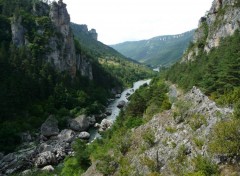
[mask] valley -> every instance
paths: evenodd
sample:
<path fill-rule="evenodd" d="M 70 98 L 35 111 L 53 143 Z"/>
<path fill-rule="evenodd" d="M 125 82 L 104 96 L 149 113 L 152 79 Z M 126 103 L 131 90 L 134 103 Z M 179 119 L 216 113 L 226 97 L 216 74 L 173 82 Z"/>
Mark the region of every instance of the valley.
<path fill-rule="evenodd" d="M 12 175 L 37 176 L 158 176 L 235 176 L 240 174 L 240 133 L 240 58 L 240 4 L 239 0 L 213 0 L 212 5 L 203 17 L 199 17 L 198 28 L 179 35 L 167 35 L 135 42 L 126 42 L 112 46 L 108 46 L 98 40 L 97 30 L 88 28 L 87 24 L 77 24 L 72 22 L 66 4 L 61 0 L 52 2 L 43 0 L 0 0 L 0 129 L 0 176 Z M 159 68 L 158 73 L 151 68 Z"/>

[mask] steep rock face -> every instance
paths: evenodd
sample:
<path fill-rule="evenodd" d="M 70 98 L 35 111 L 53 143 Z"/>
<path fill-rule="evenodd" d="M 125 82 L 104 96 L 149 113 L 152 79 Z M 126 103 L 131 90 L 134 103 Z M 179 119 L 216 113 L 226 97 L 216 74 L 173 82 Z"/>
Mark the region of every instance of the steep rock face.
<path fill-rule="evenodd" d="M 212 48 L 217 47 L 219 46 L 221 38 L 224 38 L 233 34 L 236 30 L 240 28 L 240 9 L 239 2 L 236 0 L 214 0 L 210 9 L 206 14 L 204 18 L 203 16 L 199 21 L 198 29 L 196 31 L 194 37 L 193 43 L 195 44 L 193 48 L 185 54 L 184 58 L 183 56 L 183 61 L 193 60 L 195 55 L 198 55 L 198 52 L 196 52 L 199 48 L 203 48 L 204 51 L 209 52 Z"/>
<path fill-rule="evenodd" d="M 171 110 L 165 111 L 161 113 L 154 115 L 150 121 L 132 130 L 132 134 L 129 135 L 130 147 L 124 156 L 125 160 L 129 162 L 128 169 L 128 175 L 151 175 L 154 171 L 162 174 L 163 175 L 182 175 L 182 171 L 185 174 L 194 170 L 194 166 L 190 162 L 197 156 L 209 157 L 208 145 L 211 140 L 211 132 L 216 123 L 225 118 L 233 113 L 233 110 L 228 108 L 221 108 L 217 106 L 215 102 L 211 100 L 205 95 L 198 88 L 194 87 L 188 93 L 182 94 L 174 85 L 170 87 L 170 91 L 168 94 L 170 99 L 173 103 Z M 96 167 L 97 161 L 95 161 L 89 169 L 83 174 L 84 176 L 97 175 L 101 175 Z M 177 109 L 179 108 L 179 103 L 176 102 L 180 102 L 181 106 L 185 104 L 181 114 L 176 116 Z M 112 175 L 121 175 L 121 168 Z M 150 136 L 147 134 L 152 134 L 152 141 L 150 142 L 146 136 Z M 213 157 L 212 159 L 215 163 L 220 162 Z M 202 140 L 201 144 L 197 143 Z M 184 168 L 184 170 L 180 170 L 180 168 Z"/>
<path fill-rule="evenodd" d="M 81 25 L 73 23 L 72 22 L 71 27 L 76 29 L 77 31 L 82 32 L 91 37 L 92 39 L 97 40 L 98 40 L 98 35 L 95 29 L 93 29 L 89 30 L 87 25 L 85 24 L 81 24 Z M 77 26 L 77 30 L 76 28 Z"/>
<path fill-rule="evenodd" d="M 77 55 L 76 60 L 77 58 L 76 62 L 77 66 L 76 64 L 77 70 L 79 70 L 82 76 L 86 76 L 87 77 L 91 80 L 93 80 L 93 76 L 92 67 L 91 63 L 89 62 L 86 56 L 82 55 Z"/>
<path fill-rule="evenodd" d="M 52 38 L 50 41 L 50 48 L 51 48 L 53 52 L 49 55 L 48 54 L 48 59 L 51 63 L 52 61 L 56 67 L 61 71 L 65 71 L 65 70 L 69 71 L 73 77 L 76 73 L 76 53 L 74 44 L 73 35 L 70 28 L 70 17 L 68 13 L 66 8 L 66 4 L 61 1 L 63 0 L 61 0 L 57 2 L 59 3 L 54 2 L 52 3 L 50 11 L 50 17 L 57 29 L 62 35 L 63 36 L 62 40 L 62 46 L 61 50 L 58 50 L 58 43 L 60 42 L 58 38 Z"/>
<path fill-rule="evenodd" d="M 53 1 L 50 6 L 43 2 L 37 2 L 33 4 L 32 12 L 35 18 L 35 22 L 37 33 L 40 35 L 45 35 L 44 32 L 47 29 L 38 22 L 40 18 L 41 19 L 45 18 L 49 16 L 51 20 L 54 27 L 55 33 L 53 32 L 49 38 L 47 44 L 38 47 L 48 48 L 48 50 L 45 54 L 46 60 L 54 66 L 58 70 L 61 72 L 66 71 L 74 78 L 78 70 L 82 76 L 85 76 L 92 80 L 93 79 L 92 68 L 91 63 L 88 58 L 83 55 L 76 54 L 75 44 L 73 34 L 70 25 L 70 17 L 66 8 L 66 4 L 61 0 L 57 2 Z M 18 47 L 23 46 L 28 46 L 32 43 L 27 40 L 27 33 L 30 33 L 30 30 L 23 25 L 23 21 L 21 16 L 14 16 L 11 22 L 12 40 L 14 45 Z M 97 34 L 95 30 L 88 31 L 86 28 L 87 31 L 93 38 L 97 39 Z"/>
<path fill-rule="evenodd" d="M 237 1 L 231 0 L 215 0 L 207 16 L 206 22 L 209 27 L 209 32 L 204 49 L 204 50 L 208 52 L 213 48 L 219 46 L 220 39 L 228 36 L 233 34 L 236 30 L 240 28 L 240 12 L 239 8 L 236 3 L 237 3 Z M 223 13 L 223 15 L 220 14 Z"/>
<path fill-rule="evenodd" d="M 18 47 L 23 46 L 25 43 L 25 38 L 24 36 L 25 30 L 21 23 L 22 23 L 22 20 L 21 16 L 19 17 L 14 16 L 11 22 L 12 38 L 13 44 L 17 46 Z"/>
<path fill-rule="evenodd" d="M 97 40 L 98 36 L 98 35 L 95 29 L 91 29 L 89 32 L 90 36 L 94 39 Z"/>

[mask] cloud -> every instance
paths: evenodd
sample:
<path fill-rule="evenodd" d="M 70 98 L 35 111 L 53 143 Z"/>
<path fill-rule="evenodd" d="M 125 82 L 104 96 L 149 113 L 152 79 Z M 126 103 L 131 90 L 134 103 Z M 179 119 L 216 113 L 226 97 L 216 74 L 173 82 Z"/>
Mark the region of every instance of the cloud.
<path fill-rule="evenodd" d="M 205 13 L 210 8 L 211 4 L 210 0 L 202 0 L 200 1 L 194 0 L 121 0 L 71 0 L 64 0 L 67 5 L 68 10 L 71 16 L 72 21 L 79 24 L 87 24 L 91 28 L 95 28 L 99 35 L 99 40 L 107 44 L 112 44 L 122 42 L 128 40 L 136 40 L 145 39 L 160 35 L 175 34 L 181 33 L 197 27 L 198 21 Z"/>

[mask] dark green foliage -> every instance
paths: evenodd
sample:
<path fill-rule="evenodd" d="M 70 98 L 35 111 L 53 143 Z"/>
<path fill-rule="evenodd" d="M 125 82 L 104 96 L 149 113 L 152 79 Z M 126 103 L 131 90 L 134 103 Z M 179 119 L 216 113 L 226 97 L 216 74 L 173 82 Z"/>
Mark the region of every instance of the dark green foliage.
<path fill-rule="evenodd" d="M 162 65 L 167 66 L 171 65 L 181 58 L 189 43 L 192 39 L 193 38 L 194 30 L 191 31 L 186 33 L 185 33 L 181 36 L 177 37 L 171 36 L 161 36 L 157 37 L 147 40 L 128 42 L 120 43 L 121 44 L 112 45 L 112 47 L 124 55 L 137 61 L 153 66 L 158 66 Z"/>
<path fill-rule="evenodd" d="M 88 56 L 90 56 L 98 60 L 99 62 L 109 75 L 110 76 L 117 78 L 118 81 L 125 86 L 131 86 L 132 83 L 138 80 L 139 80 L 147 78 L 152 77 L 154 73 L 148 68 L 144 66 L 139 64 L 135 61 L 129 59 L 122 55 L 112 48 L 92 38 L 91 34 L 87 31 L 87 26 L 83 25 L 73 24 L 72 22 L 71 27 L 75 36 L 75 44 L 77 41 L 77 52 L 80 53 L 84 52 Z M 108 84 L 113 82 L 109 81 Z"/>
<path fill-rule="evenodd" d="M 60 128 L 64 128 L 67 117 L 73 117 L 81 113 L 90 114 L 94 114 L 100 112 L 106 104 L 107 100 L 110 96 L 110 90 L 114 87 L 122 87 L 123 82 L 121 82 L 112 74 L 107 71 L 98 63 L 97 59 L 90 55 L 88 55 L 87 48 L 84 48 L 75 40 L 76 49 L 77 53 L 86 58 L 91 62 L 92 66 L 94 80 L 83 77 L 78 71 L 76 77 L 72 78 L 67 72 L 58 72 L 51 63 L 47 62 L 47 55 L 50 51 L 48 46 L 50 37 L 54 37 L 58 38 L 58 49 L 61 49 L 63 38 L 52 23 L 48 13 L 33 14 L 33 7 L 34 3 L 41 3 L 37 0 L 0 0 L 0 23 L 1 27 L 0 32 L 0 100 L 0 151 L 11 152 L 20 141 L 19 133 L 27 130 L 32 131 L 38 128 L 50 114 L 54 114 L 59 121 Z M 24 37 L 28 40 L 28 44 L 23 46 L 14 46 L 12 42 L 11 20 L 18 20 L 24 28 Z M 42 2 L 45 8 L 49 11 L 49 6 Z M 131 79 L 125 84 L 130 84 L 133 79 Z M 135 73 L 131 70 L 133 76 Z M 135 76 L 135 80 L 139 78 Z M 141 75 L 140 71 L 138 74 Z"/>
<path fill-rule="evenodd" d="M 86 143 L 80 140 L 77 140 L 74 144 L 73 149 L 74 147 L 75 156 L 77 157 L 69 157 L 65 159 L 64 165 L 63 169 L 61 173 L 62 176 L 68 176 L 79 175 L 83 173 L 90 165 L 89 151 L 87 150 Z"/>
<path fill-rule="evenodd" d="M 166 85 L 158 78 L 154 78 L 149 86 L 145 85 L 141 87 L 131 96 L 130 102 L 125 111 L 121 111 L 119 116 L 116 120 L 113 126 L 108 130 L 102 134 L 102 139 L 96 140 L 88 146 L 88 150 L 93 161 L 97 161 L 97 167 L 98 171 L 105 175 L 113 174 L 120 166 L 121 172 L 125 172 L 128 166 L 122 165 L 124 157 L 131 148 L 133 141 L 131 140 L 132 134 L 131 129 L 139 126 L 144 123 L 143 115 L 146 109 L 149 105 L 149 103 L 155 103 L 159 107 L 159 111 L 163 111 L 166 106 L 162 106 L 168 99 L 166 93 L 168 90 Z M 154 145 L 154 141 L 155 139 L 153 131 L 150 128 L 143 137 L 145 141 L 150 147 Z M 76 158 L 81 157 L 76 155 Z"/>
<path fill-rule="evenodd" d="M 178 83 L 181 87 L 187 90 L 194 86 L 202 87 L 207 95 L 211 95 L 212 97 L 216 99 L 223 95 L 234 91 L 235 88 L 239 87 L 240 83 L 240 51 L 240 35 L 239 31 L 236 31 L 233 36 L 228 37 L 222 40 L 220 46 L 212 50 L 207 54 L 203 52 L 199 53 L 199 54 L 194 61 L 186 63 L 177 63 L 167 72 L 166 77 L 170 81 Z"/>
<path fill-rule="evenodd" d="M 217 154 L 221 154 L 226 155 L 231 157 L 235 156 L 239 156 L 240 150 L 240 120 L 238 119 L 230 119 L 227 121 L 225 121 L 217 123 L 213 130 L 212 135 L 212 139 L 210 143 L 210 147 L 209 147 L 211 152 Z"/>
<path fill-rule="evenodd" d="M 204 158 L 203 156 L 199 155 L 193 159 L 193 162 L 195 167 L 194 172 L 185 174 L 185 176 L 211 176 L 215 175 L 215 176 L 219 175 L 218 169 L 217 165 L 211 162 L 208 158 Z"/>

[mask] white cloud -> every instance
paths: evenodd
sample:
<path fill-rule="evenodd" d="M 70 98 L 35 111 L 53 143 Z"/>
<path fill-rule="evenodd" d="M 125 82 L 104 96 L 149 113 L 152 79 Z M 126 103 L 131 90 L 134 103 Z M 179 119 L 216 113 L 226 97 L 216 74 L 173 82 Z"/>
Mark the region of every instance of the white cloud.
<path fill-rule="evenodd" d="M 198 21 L 205 13 L 210 8 L 212 0 L 136 0 L 63 0 L 67 5 L 68 11 L 71 16 L 71 21 L 80 24 L 87 24 L 91 28 L 95 28 L 99 35 L 99 40 L 107 44 L 112 44 L 122 42 L 128 40 L 139 40 L 154 37 L 159 35 L 176 34 L 190 30 L 197 27 Z"/>

